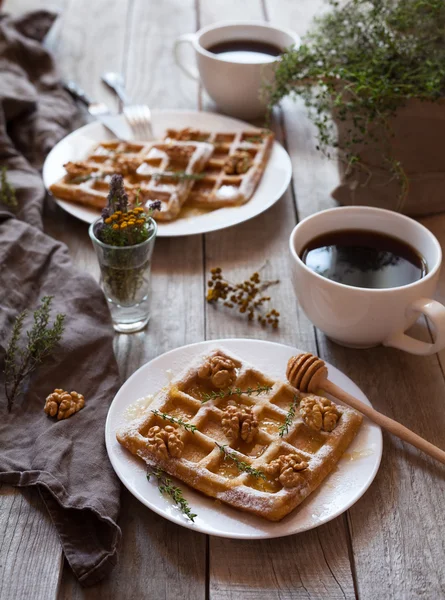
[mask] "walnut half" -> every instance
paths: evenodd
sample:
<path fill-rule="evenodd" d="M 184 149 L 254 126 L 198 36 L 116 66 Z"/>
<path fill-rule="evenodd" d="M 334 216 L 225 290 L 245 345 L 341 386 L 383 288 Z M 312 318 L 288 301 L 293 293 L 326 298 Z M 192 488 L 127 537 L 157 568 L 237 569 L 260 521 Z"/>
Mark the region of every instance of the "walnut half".
<path fill-rule="evenodd" d="M 152 452 L 167 460 L 170 454 L 170 457 L 179 458 L 183 452 L 184 445 L 177 431 L 173 426 L 168 425 L 163 429 L 157 425 L 150 428 L 147 435 L 148 441 L 147 447 Z"/>
<path fill-rule="evenodd" d="M 74 391 L 70 392 L 65 391 L 57 387 L 46 399 L 44 408 L 44 412 L 54 418 L 56 415 L 58 420 L 65 419 L 76 413 L 84 407 L 85 403 L 84 396 Z"/>
<path fill-rule="evenodd" d="M 248 152 L 244 151 L 237 151 L 232 155 L 227 157 L 224 164 L 224 172 L 227 174 L 241 174 L 245 173 L 249 170 L 253 163 L 252 157 Z"/>
<path fill-rule="evenodd" d="M 329 432 L 334 430 L 340 417 L 340 413 L 336 405 L 326 398 L 313 395 L 309 395 L 300 400 L 300 413 L 304 422 L 312 429 L 319 431 L 322 430 Z"/>
<path fill-rule="evenodd" d="M 295 487 L 303 482 L 301 472 L 308 468 L 308 463 L 295 454 L 290 454 L 286 455 L 283 455 L 272 461 L 264 469 L 266 474 L 278 480 L 284 487 L 289 488 Z"/>
<path fill-rule="evenodd" d="M 214 386 L 218 388 L 223 388 L 231 386 L 236 381 L 236 367 L 234 362 L 230 359 L 220 355 L 215 355 L 208 358 L 198 371 L 198 377 L 202 379 L 209 379 Z"/>
<path fill-rule="evenodd" d="M 229 404 L 223 412 L 221 423 L 223 431 L 229 440 L 233 441 L 239 438 L 248 443 L 252 442 L 258 427 L 258 422 L 253 414 L 252 409 L 247 407 L 231 406 Z"/>

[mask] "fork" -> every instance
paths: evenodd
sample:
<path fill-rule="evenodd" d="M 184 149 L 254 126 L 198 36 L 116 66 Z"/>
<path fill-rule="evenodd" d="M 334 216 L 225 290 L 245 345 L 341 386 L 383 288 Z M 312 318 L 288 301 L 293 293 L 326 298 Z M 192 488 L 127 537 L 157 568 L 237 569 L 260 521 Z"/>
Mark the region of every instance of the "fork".
<path fill-rule="evenodd" d="M 152 126 L 151 111 L 147 105 L 138 105 L 132 104 L 128 95 L 125 89 L 124 80 L 121 74 L 116 72 L 107 72 L 102 75 L 103 82 L 114 91 L 121 101 L 123 106 L 123 112 L 127 121 L 131 127 L 136 138 L 141 140 L 154 138 Z"/>

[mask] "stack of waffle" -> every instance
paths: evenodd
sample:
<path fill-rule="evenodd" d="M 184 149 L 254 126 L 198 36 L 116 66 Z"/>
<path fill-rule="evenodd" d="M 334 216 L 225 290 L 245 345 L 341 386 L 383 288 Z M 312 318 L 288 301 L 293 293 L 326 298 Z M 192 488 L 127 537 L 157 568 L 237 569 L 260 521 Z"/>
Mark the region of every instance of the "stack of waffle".
<path fill-rule="evenodd" d="M 241 510 L 275 521 L 282 519 L 315 490 L 332 470 L 358 431 L 363 417 L 351 409 L 314 396 L 301 397 L 290 384 L 277 381 L 236 357 L 218 349 L 199 358 L 159 393 L 144 415 L 123 427 L 117 434 L 118 442 L 151 465 L 155 464 L 194 488 Z M 324 416 L 321 421 L 313 420 L 320 405 Z"/>
<path fill-rule="evenodd" d="M 138 195 L 143 204 L 160 199 L 162 206 L 161 211 L 155 213 L 155 218 L 160 221 L 171 221 L 178 217 L 184 204 L 192 208 L 212 209 L 243 204 L 251 198 L 266 166 L 273 143 L 273 134 L 265 130 L 244 131 L 237 133 L 212 133 L 189 129 L 167 131 L 165 141 L 142 143 L 118 141 L 103 142 L 96 147 L 92 154 L 82 161 L 65 163 L 66 175 L 49 189 L 58 198 L 98 209 L 106 205 L 111 174 L 117 173 L 122 175 L 131 201 Z"/>

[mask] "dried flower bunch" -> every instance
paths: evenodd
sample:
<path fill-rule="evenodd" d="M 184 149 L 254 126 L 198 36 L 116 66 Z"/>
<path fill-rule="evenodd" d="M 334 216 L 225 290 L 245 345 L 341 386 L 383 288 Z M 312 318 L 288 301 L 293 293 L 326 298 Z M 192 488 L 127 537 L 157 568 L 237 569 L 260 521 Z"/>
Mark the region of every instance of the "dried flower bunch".
<path fill-rule="evenodd" d="M 53 296 L 44 296 L 41 301 L 41 305 L 33 314 L 34 320 L 32 328 L 26 332 L 27 344 L 23 349 L 19 346 L 21 335 L 28 312 L 24 311 L 17 316 L 14 323 L 11 337 L 6 351 L 4 364 L 5 384 L 5 390 L 8 403 L 8 411 L 11 411 L 14 401 L 22 390 L 27 379 L 42 361 L 51 354 L 61 338 L 64 330 L 64 314 L 57 314 L 53 326 L 48 325 Z"/>
<path fill-rule="evenodd" d="M 250 278 L 241 283 L 233 284 L 229 282 L 224 278 L 221 267 L 211 268 L 211 278 L 208 282 L 208 290 L 206 298 L 207 302 L 216 304 L 218 301 L 222 301 L 223 305 L 229 308 L 238 308 L 239 313 L 246 314 L 249 320 L 253 320 L 256 316 L 259 323 L 264 327 L 270 325 L 274 328 L 278 327 L 280 314 L 277 310 L 272 309 L 265 313 L 263 310 L 265 303 L 271 300 L 270 296 L 262 295 L 267 288 L 280 282 L 278 281 L 266 281 L 262 282 L 258 272 L 253 273 Z"/>
<path fill-rule="evenodd" d="M 102 211 L 102 220 L 96 226 L 94 233 L 99 240 L 109 245 L 121 247 L 126 246 L 132 246 L 143 242 L 149 238 L 151 234 L 151 216 L 155 210 L 160 210 L 162 204 L 159 200 L 152 202 L 146 210 L 136 202 L 136 206 L 130 206 L 129 199 L 124 187 L 124 183 L 122 175 L 114 174 L 111 179 L 110 188 L 108 196 L 108 205 Z"/>
<path fill-rule="evenodd" d="M 8 182 L 6 172 L 7 174 L 7 167 L 3 165 L 0 169 L 0 203 L 4 205 L 13 210 L 15 210 L 18 208 L 18 204 L 14 187 Z"/>

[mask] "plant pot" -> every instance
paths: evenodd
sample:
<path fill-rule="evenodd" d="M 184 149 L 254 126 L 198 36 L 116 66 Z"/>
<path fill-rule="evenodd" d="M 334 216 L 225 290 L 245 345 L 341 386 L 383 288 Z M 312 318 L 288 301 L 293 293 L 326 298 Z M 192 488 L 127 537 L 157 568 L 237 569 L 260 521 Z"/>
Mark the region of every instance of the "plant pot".
<path fill-rule="evenodd" d="M 405 198 L 401 198 L 401 188 L 399 182 L 390 171 L 385 161 L 382 149 L 373 142 L 368 145 L 358 144 L 352 148 L 353 152 L 359 154 L 368 171 L 355 167 L 350 174 L 346 174 L 346 164 L 339 162 L 341 182 L 331 195 L 342 205 L 364 205 L 394 210 L 412 216 L 421 216 L 445 211 L 445 153 L 442 148 L 445 137 L 445 101 L 434 102 L 412 99 L 407 102 L 406 106 L 399 108 L 396 115 L 390 119 L 390 126 L 394 134 L 389 140 L 394 158 L 400 162 L 409 180 L 408 192 Z M 336 120 L 340 148 L 346 137 L 346 123 Z M 387 134 L 377 130 L 376 133 L 380 139 Z"/>

